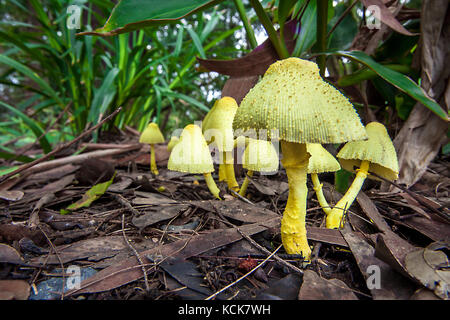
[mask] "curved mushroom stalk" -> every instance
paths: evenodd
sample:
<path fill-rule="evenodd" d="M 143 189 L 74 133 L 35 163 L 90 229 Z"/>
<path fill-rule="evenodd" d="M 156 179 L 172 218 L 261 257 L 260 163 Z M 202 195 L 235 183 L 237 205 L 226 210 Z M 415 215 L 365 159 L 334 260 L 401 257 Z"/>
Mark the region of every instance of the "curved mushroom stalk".
<path fill-rule="evenodd" d="M 212 177 L 211 173 L 204 173 L 205 183 L 206 181 L 207 186 L 211 193 L 214 197 L 220 200 L 222 200 L 219 195 L 220 191 Z"/>
<path fill-rule="evenodd" d="M 327 216 L 326 221 L 326 227 L 333 229 L 339 229 L 344 222 L 344 213 L 353 203 L 362 187 L 363 184 L 368 175 L 369 165 L 370 165 L 369 161 L 361 161 L 361 167 L 357 171 L 356 176 L 354 180 L 349 188 L 345 194 L 338 202 L 335 206 L 330 212 Z"/>
<path fill-rule="evenodd" d="M 245 178 L 239 191 L 239 194 L 243 197 L 245 197 L 246 191 L 248 187 L 249 183 L 249 181 L 248 177 L 250 177 L 250 179 L 253 175 L 253 171 L 249 170 L 248 172 L 247 170 L 247 174 Z"/>
<path fill-rule="evenodd" d="M 317 173 L 311 173 L 311 178 L 313 183 L 313 187 L 316 193 L 316 196 L 319 203 L 321 207 L 325 214 L 330 214 L 331 210 L 331 208 L 328 203 L 323 193 L 323 185 L 320 181 Z"/>
<path fill-rule="evenodd" d="M 219 172 L 218 174 L 219 178 L 219 182 L 224 181 L 226 181 L 226 174 L 225 167 L 223 163 L 222 163 L 220 164 L 219 165 Z"/>
<path fill-rule="evenodd" d="M 281 223 L 281 235 L 284 248 L 288 254 L 301 254 L 306 260 L 310 260 L 311 254 L 311 250 L 307 241 L 305 220 L 306 216 L 307 196 L 307 171 L 309 155 L 306 151 L 306 146 L 302 144 L 291 143 L 282 141 L 281 144 L 283 155 L 282 163 L 286 170 L 289 186 L 289 193 L 287 202 Z"/>

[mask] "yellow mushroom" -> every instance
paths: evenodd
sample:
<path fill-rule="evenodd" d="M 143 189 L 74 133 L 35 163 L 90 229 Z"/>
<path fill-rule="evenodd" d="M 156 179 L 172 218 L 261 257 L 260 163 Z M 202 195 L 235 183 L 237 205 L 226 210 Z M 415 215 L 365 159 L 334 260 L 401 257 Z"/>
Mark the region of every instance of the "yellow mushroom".
<path fill-rule="evenodd" d="M 176 136 L 172 136 L 167 146 L 168 151 L 171 152 L 175 145 L 178 144 L 179 140 L 180 139 Z"/>
<path fill-rule="evenodd" d="M 155 156 L 154 144 L 163 143 L 165 142 L 164 136 L 162 134 L 157 124 L 155 123 L 150 123 L 142 133 L 140 137 L 139 142 L 142 143 L 149 144 L 151 149 L 151 155 L 150 164 L 151 172 L 156 175 L 160 174 L 159 173 L 157 169 L 156 163 Z"/>
<path fill-rule="evenodd" d="M 202 123 L 202 130 L 208 144 L 215 143 L 221 155 L 221 159 L 219 167 L 219 180 L 225 179 L 229 188 L 237 192 L 240 189 L 235 177 L 233 152 L 234 146 L 234 140 L 232 124 L 234 116 L 238 107 L 236 101 L 231 97 L 224 97 L 216 101 L 214 105 L 205 117 Z"/>
<path fill-rule="evenodd" d="M 253 129 L 257 131 L 260 140 L 262 133 L 266 132 L 269 138 L 276 135 L 281 140 L 282 164 L 286 170 L 289 184 L 289 194 L 288 199 L 281 223 L 281 234 L 283 245 L 288 254 L 302 254 L 306 260 L 310 259 L 311 251 L 307 240 L 305 223 L 307 198 L 307 187 L 306 183 L 308 163 L 310 156 L 306 149 L 306 144 L 313 143 L 340 143 L 368 138 L 355 110 L 346 97 L 320 77 L 318 68 L 315 63 L 297 58 L 289 58 L 275 62 L 269 67 L 261 81 L 246 95 L 236 113 L 232 128 L 246 130 Z"/>
<path fill-rule="evenodd" d="M 249 183 L 248 177 L 252 177 L 254 171 L 265 172 L 273 172 L 278 170 L 279 160 L 277 153 L 273 145 L 270 141 L 251 139 L 250 138 L 248 144 L 242 156 L 242 162 L 243 168 L 248 169 L 247 174 L 241 187 L 239 193 L 241 196 L 245 196 L 246 191 Z"/>
<path fill-rule="evenodd" d="M 178 143 L 173 148 L 169 158 L 168 165 L 169 170 L 199 174 L 203 174 L 207 185 L 210 191 L 217 199 L 221 199 L 219 195 L 220 190 L 219 190 L 212 177 L 211 172 L 214 172 L 214 168 L 212 158 L 207 144 L 202 134 L 201 128 L 196 125 L 190 124 L 185 127 L 182 132 Z"/>
<path fill-rule="evenodd" d="M 395 149 L 386 129 L 383 124 L 376 122 L 372 122 L 366 125 L 366 131 L 369 138 L 365 141 L 360 141 L 350 142 L 344 145 L 344 146 L 337 155 L 337 157 L 342 167 L 347 171 L 356 172 L 355 178 L 348 190 L 327 216 L 326 224 L 327 228 L 338 228 L 343 224 L 344 210 L 349 209 L 359 192 L 366 178 L 380 180 L 370 173 L 374 173 L 384 178 L 392 181 L 397 179 L 399 170 L 397 157 Z"/>
<path fill-rule="evenodd" d="M 323 184 L 321 184 L 317 174 L 327 172 L 333 172 L 337 171 L 341 168 L 339 162 L 320 144 L 307 144 L 306 148 L 308 153 L 311 155 L 308 165 L 308 173 L 311 177 L 318 201 L 323 210 L 326 214 L 330 214 L 331 210 L 323 194 L 322 188 Z"/>

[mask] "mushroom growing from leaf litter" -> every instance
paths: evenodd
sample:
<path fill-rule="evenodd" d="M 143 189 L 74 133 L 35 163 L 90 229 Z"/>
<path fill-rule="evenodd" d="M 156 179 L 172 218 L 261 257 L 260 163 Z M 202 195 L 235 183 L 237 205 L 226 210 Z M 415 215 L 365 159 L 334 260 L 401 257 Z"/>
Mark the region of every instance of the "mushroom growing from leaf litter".
<path fill-rule="evenodd" d="M 157 169 L 156 163 L 155 154 L 154 144 L 163 143 L 165 142 L 164 136 L 162 134 L 157 124 L 155 123 L 150 123 L 142 133 L 140 137 L 139 142 L 142 143 L 149 144 L 151 149 L 151 154 L 150 165 L 151 171 L 154 175 L 158 175 L 159 173 Z"/>
<path fill-rule="evenodd" d="M 256 130 L 260 139 L 267 140 L 260 135 L 266 134 L 271 139 L 276 137 L 281 140 L 282 164 L 286 170 L 289 186 L 289 195 L 281 223 L 281 235 L 284 248 L 288 254 L 301 254 L 308 261 L 311 255 L 311 250 L 308 244 L 305 225 L 307 198 L 307 187 L 306 183 L 309 154 L 306 149 L 306 145 L 310 143 L 341 143 L 349 141 L 367 139 L 366 133 L 355 110 L 346 97 L 320 77 L 318 68 L 315 63 L 297 58 L 289 58 L 275 62 L 269 67 L 261 81 L 252 88 L 242 101 L 234 117 L 233 128 L 244 130 Z"/>
<path fill-rule="evenodd" d="M 320 144 L 307 144 L 306 148 L 308 153 L 312 156 L 309 158 L 308 169 L 308 173 L 311 177 L 318 201 L 323 210 L 326 214 L 330 214 L 331 210 L 323 194 L 322 188 L 323 184 L 321 184 L 318 175 L 319 173 L 330 172 L 336 172 L 341 168 L 339 162 Z"/>
<path fill-rule="evenodd" d="M 265 172 L 273 172 L 278 170 L 279 160 L 277 153 L 273 145 L 270 141 L 250 139 L 249 140 L 248 144 L 242 156 L 242 162 L 243 168 L 248 169 L 247 174 L 241 187 L 239 193 L 241 196 L 245 196 L 246 191 L 249 183 L 248 177 L 252 177 L 254 171 Z"/>
<path fill-rule="evenodd" d="M 173 171 L 193 173 L 194 174 L 203 174 L 207 185 L 210 191 L 217 199 L 221 199 L 219 196 L 219 190 L 211 174 L 214 170 L 212 158 L 207 144 L 202 134 L 201 128 L 196 125 L 190 124 L 185 127 L 182 132 L 178 143 L 173 148 L 168 161 L 168 169 Z"/>
<path fill-rule="evenodd" d="M 224 177 L 227 182 L 228 187 L 234 191 L 239 191 L 239 186 L 235 178 L 233 153 L 234 147 L 234 138 L 232 124 L 238 106 L 235 100 L 230 97 L 224 97 L 216 101 L 214 105 L 205 117 L 202 124 L 202 130 L 208 144 L 215 143 L 221 155 L 221 164 L 219 167 L 219 180 Z"/>
<path fill-rule="evenodd" d="M 397 179 L 399 171 L 398 162 L 396 152 L 392 142 L 384 125 L 377 122 L 372 122 L 366 125 L 366 131 L 369 138 L 365 141 L 361 141 L 347 142 L 337 155 L 337 157 L 343 169 L 356 173 L 355 179 L 343 197 L 338 202 L 327 216 L 326 223 L 327 228 L 339 228 L 343 223 L 344 211 L 350 207 L 357 196 L 366 178 L 380 180 L 369 172 L 372 172 L 388 180 L 393 181 Z"/>

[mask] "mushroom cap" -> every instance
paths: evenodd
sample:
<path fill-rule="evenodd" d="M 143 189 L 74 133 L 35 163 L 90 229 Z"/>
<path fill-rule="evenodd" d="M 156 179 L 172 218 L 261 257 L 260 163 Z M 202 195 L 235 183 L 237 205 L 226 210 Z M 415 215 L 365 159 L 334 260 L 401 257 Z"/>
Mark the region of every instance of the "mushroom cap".
<path fill-rule="evenodd" d="M 242 156 L 242 164 L 245 169 L 252 171 L 268 172 L 272 172 L 278 170 L 279 160 L 278 154 L 273 145 L 270 141 L 251 139 L 250 138 L 248 144 Z"/>
<path fill-rule="evenodd" d="M 355 167 L 360 168 L 362 159 L 370 162 L 368 179 L 380 180 L 369 173 L 372 172 L 384 178 L 392 181 L 398 178 L 399 169 L 396 151 L 385 127 L 383 124 L 376 122 L 372 122 L 366 125 L 366 129 L 369 139 L 365 141 L 357 141 L 346 143 L 337 155 L 340 163 L 343 168 L 348 171 L 355 172 Z"/>
<path fill-rule="evenodd" d="M 339 171 L 341 167 L 338 161 L 334 157 L 334 156 L 327 151 L 321 144 L 307 144 L 306 147 L 307 151 L 311 156 L 309 159 L 307 172 L 310 174 L 313 173 L 334 172 Z"/>
<path fill-rule="evenodd" d="M 172 150 L 177 143 L 178 145 L 179 139 L 177 136 L 172 136 L 167 146 L 168 151 L 172 151 Z"/>
<path fill-rule="evenodd" d="M 349 141 L 360 140 L 367 138 L 364 128 L 360 121 L 359 117 L 351 104 L 346 97 L 320 77 L 317 65 L 313 62 L 296 58 L 289 58 L 273 63 L 267 70 L 262 80 L 251 89 L 242 101 L 236 113 L 233 123 L 233 129 L 249 130 L 253 129 L 257 131 L 261 140 L 264 129 L 270 139 L 276 138 L 271 131 L 277 129 L 279 139 L 287 142 L 300 143 L 341 143 Z"/>
<path fill-rule="evenodd" d="M 216 101 L 214 105 L 205 117 L 202 124 L 202 130 L 208 144 L 214 142 L 216 143 L 218 149 L 222 152 L 232 151 L 234 146 L 234 138 L 232 125 L 235 114 L 238 108 L 238 106 L 234 98 L 226 96 Z"/>
<path fill-rule="evenodd" d="M 209 173 L 214 171 L 213 163 L 209 148 L 202 134 L 201 127 L 191 124 L 185 127 L 182 132 L 178 143 L 173 148 L 168 161 L 168 169 L 174 171 L 194 173 Z"/>
<path fill-rule="evenodd" d="M 145 129 L 142 133 L 139 140 L 140 143 L 152 144 L 163 143 L 165 142 L 164 136 L 162 134 L 157 124 L 155 123 L 150 123 Z"/>

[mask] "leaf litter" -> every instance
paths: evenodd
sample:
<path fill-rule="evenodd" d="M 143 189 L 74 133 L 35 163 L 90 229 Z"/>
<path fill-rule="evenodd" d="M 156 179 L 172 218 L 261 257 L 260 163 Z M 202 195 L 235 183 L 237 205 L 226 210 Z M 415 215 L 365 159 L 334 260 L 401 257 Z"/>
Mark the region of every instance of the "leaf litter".
<path fill-rule="evenodd" d="M 4 299 L 60 299 L 63 282 L 60 267 L 77 266 L 86 271 L 79 289 L 65 290 L 63 299 L 204 299 L 243 276 L 245 272 L 244 264 L 257 265 L 281 244 L 279 229 L 281 215 L 287 199 L 288 187 L 283 170 L 271 176 L 253 175 L 248 190 L 248 202 L 229 194 L 224 184 L 219 183 L 225 201 L 213 200 L 201 176 L 176 173 L 166 170 L 167 156 L 164 145 L 159 145 L 157 150 L 162 150 L 158 163 L 160 175 L 155 177 L 148 171 L 150 159 L 146 148 L 119 148 L 109 144 L 89 144 L 88 153 L 109 148 L 116 151 L 101 158 L 73 164 L 61 160 L 61 165 L 32 173 L 12 184 L 5 184 L 0 202 L 0 281 L 15 281 L 13 275 L 19 273 L 29 288 L 18 282 L 5 294 Z M 218 295 L 214 299 L 271 299 L 275 300 L 298 299 L 448 299 L 448 241 L 450 230 L 447 223 L 434 209 L 448 215 L 448 210 L 444 205 L 449 185 L 439 184 L 439 195 L 434 192 L 440 180 L 436 178 L 436 185 L 427 187 L 428 192 L 413 189 L 423 201 L 415 200 L 404 193 L 383 193 L 374 188 L 361 192 L 348 214 L 348 222 L 343 230 L 332 230 L 324 228 L 324 215 L 315 199 L 312 187 L 308 196 L 307 224 L 308 236 L 315 257 L 310 265 L 304 268 L 299 257 L 284 254 L 282 249 L 253 273 Z M 96 165 L 112 167 L 116 175 L 103 176 L 93 169 Z M 123 134 L 124 144 L 135 145 L 136 137 Z M 80 204 L 64 216 L 59 213 L 74 203 Z M 128 242 L 142 258 L 142 266 L 123 236 L 124 231 Z M 99 185 L 101 190 L 88 197 L 89 191 Z M 374 277 L 378 271 L 380 276 L 380 289 Z M 339 199 L 333 195 L 332 204 Z M 237 177 L 242 183 L 244 174 Z M 148 276 L 143 278 L 143 267 Z"/>

